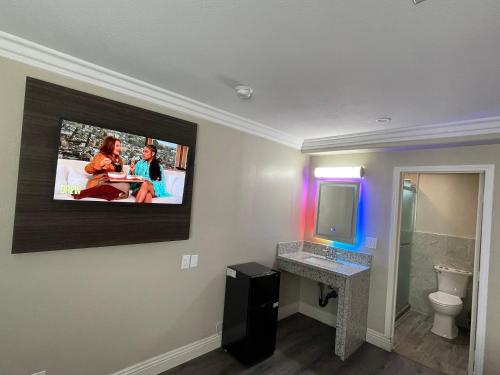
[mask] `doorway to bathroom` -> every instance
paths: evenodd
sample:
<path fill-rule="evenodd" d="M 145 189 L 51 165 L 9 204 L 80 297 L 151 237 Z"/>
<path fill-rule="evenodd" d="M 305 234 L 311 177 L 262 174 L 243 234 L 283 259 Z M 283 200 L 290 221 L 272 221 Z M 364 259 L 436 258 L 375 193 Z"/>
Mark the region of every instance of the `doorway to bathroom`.
<path fill-rule="evenodd" d="M 486 301 L 492 206 L 493 178 L 493 166 L 452 166 L 395 168 L 394 178 L 392 231 L 385 335 L 388 339 L 392 349 L 400 354 L 446 374 L 482 374 L 486 312 Z"/>

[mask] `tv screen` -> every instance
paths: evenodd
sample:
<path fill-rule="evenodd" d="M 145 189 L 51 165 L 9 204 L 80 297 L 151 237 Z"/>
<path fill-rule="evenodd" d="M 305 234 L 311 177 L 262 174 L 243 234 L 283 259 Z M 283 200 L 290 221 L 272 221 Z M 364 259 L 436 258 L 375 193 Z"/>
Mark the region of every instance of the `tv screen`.
<path fill-rule="evenodd" d="M 54 195 L 54 200 L 67 200 L 165 204 L 182 204 L 185 184 L 189 147 L 142 135 L 137 135 L 73 121 L 62 119 L 61 124 Z"/>

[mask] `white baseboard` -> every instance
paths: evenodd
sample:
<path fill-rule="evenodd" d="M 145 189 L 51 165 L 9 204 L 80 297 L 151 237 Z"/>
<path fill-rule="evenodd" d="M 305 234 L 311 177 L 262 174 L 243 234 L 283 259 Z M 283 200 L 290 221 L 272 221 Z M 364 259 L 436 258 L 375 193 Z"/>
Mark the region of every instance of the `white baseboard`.
<path fill-rule="evenodd" d="M 221 334 L 215 334 L 184 346 L 141 362 L 119 371 L 110 375 L 156 375 L 193 359 L 218 348 L 221 346 Z"/>
<path fill-rule="evenodd" d="M 156 375 L 184 363 L 218 348 L 221 346 L 221 334 L 215 334 L 210 336 L 176 349 L 149 359 L 113 373 L 112 375 Z M 279 308 L 278 319 L 283 319 L 298 312 L 311 318 L 319 321 L 335 328 L 337 317 L 329 312 L 319 310 L 312 306 L 302 302 L 297 302 Z M 368 329 L 366 339 L 367 342 L 387 351 L 392 349 L 390 340 L 381 333 L 374 330 Z"/>
<path fill-rule="evenodd" d="M 367 330 L 366 341 L 371 344 L 389 352 L 392 351 L 392 344 L 390 339 L 388 338 L 383 334 L 377 331 L 368 328 Z"/>
<path fill-rule="evenodd" d="M 284 306 L 280 306 L 278 312 L 278 320 L 281 320 L 286 318 L 298 312 L 299 310 L 299 304 L 300 303 L 296 302 Z"/>
<path fill-rule="evenodd" d="M 336 327 L 337 317 L 333 314 L 310 305 L 303 302 L 296 303 L 293 303 L 279 308 L 278 319 L 280 320 L 285 318 L 298 312 L 302 314 L 332 327 Z M 371 344 L 387 351 L 392 351 L 392 345 L 390 340 L 383 334 L 377 331 L 367 328 L 366 341 Z"/>
<path fill-rule="evenodd" d="M 311 318 L 321 322 L 332 327 L 336 327 L 337 316 L 328 312 L 302 302 L 299 302 L 298 312 Z"/>

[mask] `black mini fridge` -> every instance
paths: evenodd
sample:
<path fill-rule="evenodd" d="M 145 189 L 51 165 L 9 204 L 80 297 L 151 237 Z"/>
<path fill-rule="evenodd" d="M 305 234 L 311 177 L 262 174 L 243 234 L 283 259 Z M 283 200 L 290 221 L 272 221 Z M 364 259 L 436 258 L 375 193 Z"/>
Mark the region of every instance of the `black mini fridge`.
<path fill-rule="evenodd" d="M 222 347 L 244 364 L 252 364 L 272 355 L 275 349 L 280 281 L 280 272 L 256 263 L 252 262 L 227 267 L 226 274 L 226 284 L 222 339 Z"/>

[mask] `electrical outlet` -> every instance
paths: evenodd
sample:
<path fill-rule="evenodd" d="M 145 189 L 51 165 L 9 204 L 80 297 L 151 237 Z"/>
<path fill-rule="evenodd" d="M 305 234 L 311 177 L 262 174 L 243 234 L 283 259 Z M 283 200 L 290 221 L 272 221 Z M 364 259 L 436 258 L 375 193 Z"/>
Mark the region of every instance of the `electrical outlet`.
<path fill-rule="evenodd" d="M 365 242 L 365 247 L 372 249 L 376 249 L 377 247 L 377 238 L 371 237 L 366 237 Z"/>
<path fill-rule="evenodd" d="M 222 334 L 223 323 L 221 322 L 217 322 L 216 325 L 216 334 Z"/>
<path fill-rule="evenodd" d="M 32 374 L 33 375 L 46 375 L 46 371 L 44 371 L 46 370 L 42 371 Z"/>
<path fill-rule="evenodd" d="M 190 267 L 193 268 L 198 266 L 198 263 L 199 255 L 191 255 L 190 263 Z"/>
<path fill-rule="evenodd" d="M 190 266 L 190 260 L 191 256 L 189 255 L 183 255 L 182 258 L 181 265 L 181 269 L 188 269 Z"/>

